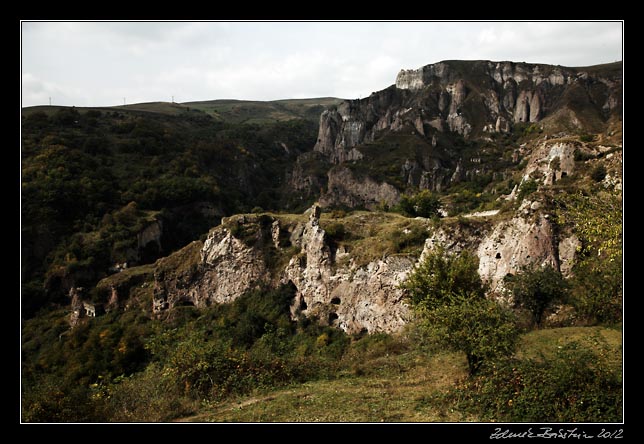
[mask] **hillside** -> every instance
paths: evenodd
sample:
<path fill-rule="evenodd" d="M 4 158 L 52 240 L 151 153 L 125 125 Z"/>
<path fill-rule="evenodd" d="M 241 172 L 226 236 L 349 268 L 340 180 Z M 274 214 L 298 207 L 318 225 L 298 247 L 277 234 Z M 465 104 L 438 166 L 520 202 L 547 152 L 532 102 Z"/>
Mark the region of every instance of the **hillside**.
<path fill-rule="evenodd" d="M 320 115 L 326 108 L 340 103 L 343 99 L 329 98 L 316 98 L 314 99 L 291 99 L 272 101 L 213 100 L 209 101 L 188 102 L 181 104 L 204 112 L 219 120 L 234 123 L 265 123 L 298 119 L 305 119 L 317 123 Z"/>
<path fill-rule="evenodd" d="M 621 63 L 579 68 L 491 61 L 446 61 L 398 73 L 395 84 L 358 101 L 329 98 L 265 102 L 220 100 L 176 104 L 158 102 L 106 108 L 33 107 L 22 110 L 22 335 L 23 419 L 28 422 L 121 421 L 395 421 L 619 422 L 623 419 L 621 369 L 623 164 Z M 430 265 L 438 268 L 418 290 L 408 287 L 416 274 Z M 458 330 L 477 316 L 502 324 Z M 443 335 L 438 315 L 463 316 Z M 484 330 L 483 351 L 472 352 L 465 343 Z M 492 336 L 507 327 L 508 343 Z M 445 344 L 463 333 L 465 342 Z"/>

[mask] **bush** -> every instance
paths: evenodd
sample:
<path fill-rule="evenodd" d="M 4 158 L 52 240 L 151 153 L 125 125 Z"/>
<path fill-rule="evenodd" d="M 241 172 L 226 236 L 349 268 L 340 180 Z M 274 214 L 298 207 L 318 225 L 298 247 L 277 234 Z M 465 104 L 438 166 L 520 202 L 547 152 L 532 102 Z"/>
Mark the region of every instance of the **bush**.
<path fill-rule="evenodd" d="M 438 343 L 453 350 L 465 352 L 471 376 L 478 372 L 484 361 L 513 353 L 519 334 L 515 317 L 510 311 L 491 301 L 485 300 L 485 289 L 478 273 L 478 259 L 466 250 L 459 255 L 448 255 L 441 247 L 427 256 L 407 279 L 403 285 L 406 290 L 414 308 L 424 321 L 423 326 Z"/>
<path fill-rule="evenodd" d="M 591 177 L 595 182 L 599 182 L 603 181 L 607 174 L 607 171 L 604 165 L 600 164 L 601 165 L 598 165 L 593 169 L 591 173 Z"/>
<path fill-rule="evenodd" d="M 591 261 L 583 261 L 576 266 L 573 280 L 572 299 L 572 304 L 580 315 L 593 323 L 600 323 L 611 324 L 619 322 L 622 318 L 622 298 L 623 294 L 622 263 L 620 259 L 613 261 L 605 261 L 601 267 Z"/>
<path fill-rule="evenodd" d="M 518 193 L 517 198 L 519 202 L 528 196 L 537 191 L 538 187 L 538 183 L 532 179 L 528 179 L 521 184 Z"/>
<path fill-rule="evenodd" d="M 600 347 L 599 353 L 585 349 L 576 343 L 570 343 L 557 350 L 555 359 L 529 360 L 507 359 L 485 367 L 478 377 L 464 381 L 447 396 L 464 414 L 473 413 L 483 421 L 514 422 L 622 422 L 622 386 L 620 372 L 609 364 L 607 349 Z"/>
<path fill-rule="evenodd" d="M 408 217 L 425 217 L 423 218 L 440 217 L 439 210 L 441 206 L 440 200 L 432 193 L 428 190 L 423 190 L 412 196 L 402 195 L 397 207 L 399 212 Z"/>

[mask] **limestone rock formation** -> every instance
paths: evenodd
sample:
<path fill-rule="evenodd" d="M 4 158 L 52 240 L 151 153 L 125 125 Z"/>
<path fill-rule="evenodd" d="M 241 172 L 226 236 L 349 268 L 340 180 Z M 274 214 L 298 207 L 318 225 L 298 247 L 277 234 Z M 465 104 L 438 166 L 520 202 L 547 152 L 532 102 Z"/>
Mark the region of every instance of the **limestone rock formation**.
<path fill-rule="evenodd" d="M 391 206 L 398 202 L 401 193 L 393 186 L 385 182 L 378 183 L 369 177 L 359 179 L 352 173 L 350 169 L 339 164 L 328 171 L 328 191 L 321 196 L 320 203 L 325 206 L 334 206 L 363 207 L 372 209 L 381 204 L 385 204 Z"/>
<path fill-rule="evenodd" d="M 590 98 L 588 107 L 598 118 L 620 108 L 621 77 L 599 74 L 595 70 L 523 63 L 483 61 L 444 61 L 417 69 L 400 71 L 393 86 L 373 94 L 367 98 L 342 102 L 336 109 L 325 111 L 320 118 L 320 128 L 315 150 L 324 154 L 335 164 L 358 158 L 360 150 L 351 149 L 374 140 L 379 132 L 385 130 L 399 131 L 409 125 L 425 136 L 425 128 L 430 127 L 442 132 L 448 130 L 467 138 L 478 136 L 485 132 L 508 132 L 510 122 L 537 122 L 563 108 L 569 109 L 565 97 L 574 90 Z M 601 109 L 596 109 L 592 102 L 601 103 Z"/>
<path fill-rule="evenodd" d="M 308 211 L 309 217 L 307 223 L 283 224 L 277 219 L 267 220 L 271 246 L 275 247 L 274 240 L 278 239 L 277 255 L 289 251 L 281 246 L 279 239 L 286 239 L 299 249 L 282 269 L 269 272 L 263 253 L 267 245 L 260 240 L 250 247 L 229 230 L 230 220 L 221 226 L 213 229 L 202 246 L 197 241 L 160 262 L 155 275 L 153 310 L 158 314 L 177 306 L 186 305 L 205 307 L 215 303 L 228 303 L 258 285 L 274 285 L 291 282 L 296 288 L 296 295 L 292 308 L 293 316 L 303 315 L 316 317 L 326 324 L 337 326 L 349 333 L 399 330 L 410 318 L 409 309 L 403 301 L 403 292 L 399 286 L 413 266 L 411 258 L 386 257 L 357 268 L 350 261 L 341 267 L 336 261 L 343 252 L 332 250 L 325 232 L 319 225 L 320 207 L 316 205 Z M 251 236 L 264 236 L 259 217 L 241 216 L 232 221 Z"/>

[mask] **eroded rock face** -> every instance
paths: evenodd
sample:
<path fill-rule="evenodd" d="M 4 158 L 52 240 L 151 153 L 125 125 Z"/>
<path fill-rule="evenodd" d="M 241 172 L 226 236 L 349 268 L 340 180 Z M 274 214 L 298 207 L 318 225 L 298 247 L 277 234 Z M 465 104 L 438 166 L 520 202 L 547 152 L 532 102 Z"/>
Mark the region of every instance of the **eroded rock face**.
<path fill-rule="evenodd" d="M 463 227 L 437 230 L 427 239 L 421 259 L 430 251 L 440 246 L 453 253 L 468 250 L 474 252 L 479 259 L 479 275 L 489 286 L 490 293 L 502 298 L 504 289 L 503 281 L 507 274 L 515 274 L 525 266 L 541 266 L 550 265 L 559 270 L 562 256 L 565 264 L 563 271 L 569 271 L 575 259 L 574 240 L 570 240 L 557 244 L 550 216 L 541 211 L 541 202 L 525 200 L 514 217 L 494 223 L 480 224 L 469 228 Z"/>
<path fill-rule="evenodd" d="M 369 177 L 365 177 L 360 179 L 356 177 L 349 168 L 342 166 L 337 166 L 328 171 L 328 191 L 320 197 L 320 203 L 324 206 L 334 206 L 363 207 L 373 209 L 378 205 L 383 203 L 393 207 L 400 199 L 400 192 L 393 186 L 385 182 L 379 183 Z"/>
<path fill-rule="evenodd" d="M 427 135 L 427 129 L 432 128 L 440 132 L 450 131 L 469 138 L 492 132 L 509 132 L 511 123 L 534 123 L 559 110 L 568 110 L 564 97 L 568 89 L 582 89 L 601 105 L 604 113 L 610 113 L 619 108 L 619 97 L 621 89 L 621 77 L 602 77 L 594 72 L 587 72 L 580 68 L 507 62 L 477 61 L 445 61 L 415 69 L 400 71 L 393 86 L 373 94 L 365 99 L 342 102 L 336 109 L 325 111 L 320 118 L 320 128 L 315 150 L 324 154 L 335 164 L 355 159 L 360 151 L 351 148 L 374 140 L 380 130 L 403 131 L 414 127 L 420 134 Z"/>
<path fill-rule="evenodd" d="M 316 316 L 322 323 L 339 327 L 348 333 L 371 332 L 385 331 L 390 332 L 398 330 L 411 318 L 408 306 L 403 301 L 403 292 L 399 287 L 413 266 L 413 261 L 405 258 L 390 257 L 370 263 L 362 267 L 337 267 L 333 255 L 325 239 L 326 235 L 313 211 L 301 237 L 302 252 L 300 256 L 293 257 L 283 273 L 282 282 L 293 282 L 297 289 L 296 298 L 292 310 L 294 315 Z"/>
<path fill-rule="evenodd" d="M 539 213 L 527 218 L 519 216 L 495 226 L 491 232 L 483 238 L 476 251 L 479 258 L 479 275 L 490 284 L 491 291 L 498 292 L 503 288 L 502 282 L 506 275 L 518 273 L 522 267 L 531 265 L 544 266 L 549 265 L 558 269 L 558 254 L 557 247 L 554 243 L 553 229 L 551 224 L 545 215 Z"/>
<path fill-rule="evenodd" d="M 531 154 L 524 173 L 524 178 L 533 177 L 538 177 L 544 185 L 551 185 L 564 177 L 573 175 L 575 171 L 575 166 L 574 153 L 580 144 L 575 142 L 559 142 L 545 141 L 538 146 Z"/>
<path fill-rule="evenodd" d="M 279 239 L 287 239 L 300 249 L 282 270 L 275 270 L 271 277 L 262 254 L 262 242 L 258 241 L 252 248 L 236 237 L 224 225 L 213 229 L 199 251 L 199 257 L 194 265 L 181 272 L 156 272 L 153 309 L 157 313 L 182 305 L 205 307 L 215 303 L 231 302 L 245 292 L 262 284 L 276 285 L 289 282 L 297 288 L 292 308 L 293 316 L 315 316 L 324 324 L 336 326 L 349 333 L 386 331 L 390 332 L 400 329 L 410 318 L 409 308 L 403 301 L 403 293 L 399 286 L 413 266 L 413 261 L 405 258 L 387 257 L 358 268 L 349 263 L 338 267 L 337 259 L 347 252 L 332 250 L 323 229 L 319 225 L 320 207 L 316 205 L 308 211 L 308 222 L 281 227 L 276 219 L 269 224 L 267 241 L 281 249 Z M 242 225 L 257 223 L 245 216 L 236 221 Z M 188 258 L 195 255 L 185 251 L 177 253 Z"/>
<path fill-rule="evenodd" d="M 184 270 L 177 273 L 156 272 L 155 281 L 153 311 L 158 312 L 180 305 L 190 305 L 201 308 L 207 307 L 213 303 L 228 303 L 260 284 L 268 281 L 269 277 L 265 263 L 260 252 L 255 248 L 247 246 L 243 241 L 233 236 L 230 230 L 224 227 L 216 227 L 211 232 L 198 253 L 200 258 L 195 258 L 197 252 L 186 254 L 182 251 L 197 246 L 194 242 L 178 253 L 186 255 L 174 268 Z M 161 261 L 161 271 L 165 267 Z M 178 254 L 163 260 L 169 260 Z"/>
<path fill-rule="evenodd" d="M 158 263 L 155 275 L 154 312 L 161 313 L 174 306 L 187 305 L 205 307 L 215 303 L 231 302 L 245 292 L 262 285 L 292 284 L 296 290 L 291 309 L 292 318 L 302 316 L 315 317 L 323 324 L 337 326 L 348 333 L 397 331 L 413 317 L 400 286 L 419 261 L 439 245 L 454 254 L 466 249 L 475 253 L 479 259 L 479 274 L 490 286 L 493 297 L 503 297 L 503 280 L 508 273 L 516 273 L 525 265 L 551 265 L 568 274 L 574 263 L 578 240 L 572 236 L 556 242 L 550 218 L 540 202 L 525 200 L 514 217 L 496 221 L 483 219 L 462 224 L 447 224 L 429 233 L 419 260 L 405 256 L 384 256 L 361 266 L 354 265 L 350 252 L 333 245 L 320 225 L 320 207 L 315 205 L 305 213 L 308 217 L 307 221 L 285 222 L 276 217 L 251 215 L 236 216 L 225 221 L 211 232 L 203 245 L 194 243 Z M 273 255 L 284 255 L 281 268 L 269 269 L 266 263 L 266 248 L 270 248 Z"/>

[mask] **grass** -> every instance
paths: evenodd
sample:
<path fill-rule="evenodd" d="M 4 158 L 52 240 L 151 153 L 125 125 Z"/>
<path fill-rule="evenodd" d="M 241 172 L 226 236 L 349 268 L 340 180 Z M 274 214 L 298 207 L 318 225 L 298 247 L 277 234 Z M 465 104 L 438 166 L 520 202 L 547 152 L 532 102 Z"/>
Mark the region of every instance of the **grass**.
<path fill-rule="evenodd" d="M 477 422 L 479 418 L 462 414 L 439 400 L 441 394 L 453 388 L 456 383 L 467 377 L 467 367 L 464 355 L 441 350 L 429 351 L 415 345 L 411 339 L 401 339 L 408 341 L 407 346 L 397 348 L 381 349 L 379 353 L 357 352 L 359 341 L 352 344 L 351 349 L 343 359 L 347 369 L 341 371 L 337 379 L 313 381 L 276 390 L 257 391 L 251 395 L 228 400 L 221 403 L 202 406 L 201 411 L 191 416 L 178 419 L 183 422 Z M 609 350 L 615 357 L 614 365 L 621 366 L 621 329 L 602 327 L 569 327 L 533 331 L 526 334 L 519 345 L 519 357 L 532 357 L 553 355 L 557 347 L 569 342 L 578 341 L 594 350 L 598 347 L 590 338 L 598 336 L 604 338 Z"/>
<path fill-rule="evenodd" d="M 429 358 L 415 351 L 402 355 L 379 358 L 370 362 L 374 367 L 371 375 L 361 376 L 348 374 L 334 380 L 314 381 L 272 392 L 257 393 L 249 397 L 243 397 L 220 404 L 181 421 L 216 422 L 436 422 L 457 421 L 457 415 L 436 409 L 426 401 L 435 393 L 448 388 L 467 373 L 465 363 L 458 354 L 442 353 Z M 380 368 L 376 365 L 380 359 Z"/>
<path fill-rule="evenodd" d="M 225 100 L 220 100 L 188 102 L 182 105 L 202 111 L 220 120 L 232 123 L 260 123 L 276 122 L 304 118 L 318 123 L 321 112 L 327 107 L 339 104 L 343 99 L 331 98 L 313 98 L 309 99 L 296 99 L 269 101 Z"/>
<path fill-rule="evenodd" d="M 324 230 L 333 224 L 340 224 L 344 226 L 344 231 L 349 235 L 337 243 L 345 247 L 356 265 L 360 266 L 389 255 L 398 254 L 406 254 L 419 256 L 424 245 L 425 239 L 430 235 L 428 230 L 432 223 L 429 219 L 417 218 L 408 218 L 396 213 L 355 211 L 340 217 L 334 217 L 333 212 L 322 213 L 320 220 L 320 225 Z"/>
<path fill-rule="evenodd" d="M 338 246 L 344 246 L 357 266 L 365 265 L 386 256 L 400 254 L 405 255 L 420 256 L 425 240 L 430 235 L 429 230 L 433 223 L 431 220 L 422 218 L 409 218 L 396 213 L 373 211 L 352 211 L 347 213 L 340 211 L 324 210 L 320 217 L 320 227 L 326 231 L 332 232 L 332 228 L 342 225 L 346 234 L 342 239 L 330 239 Z M 309 217 L 309 213 L 299 214 L 277 213 L 268 212 L 264 214 L 279 220 L 282 229 L 293 230 L 297 224 L 307 224 Z M 256 225 L 251 227 L 259 214 L 245 214 L 230 217 L 225 219 L 223 226 L 229 228 L 235 225 L 239 218 L 244 217 L 249 225 L 249 230 L 256 230 L 260 228 Z"/>
<path fill-rule="evenodd" d="M 568 327 L 538 330 L 530 332 L 523 336 L 518 355 L 520 357 L 533 358 L 548 357 L 552 356 L 557 349 L 572 342 L 577 342 L 589 348 L 595 348 L 598 343 L 604 343 L 612 350 L 616 351 L 613 362 L 617 366 L 622 366 L 622 337 L 621 324 L 614 328 L 604 327 Z"/>
<path fill-rule="evenodd" d="M 161 273 L 167 278 L 177 278 L 182 276 L 195 270 L 201 261 L 200 252 L 203 246 L 203 242 L 199 241 L 194 241 L 183 248 L 168 256 L 158 260 L 155 265 L 155 269 L 157 273 Z"/>

